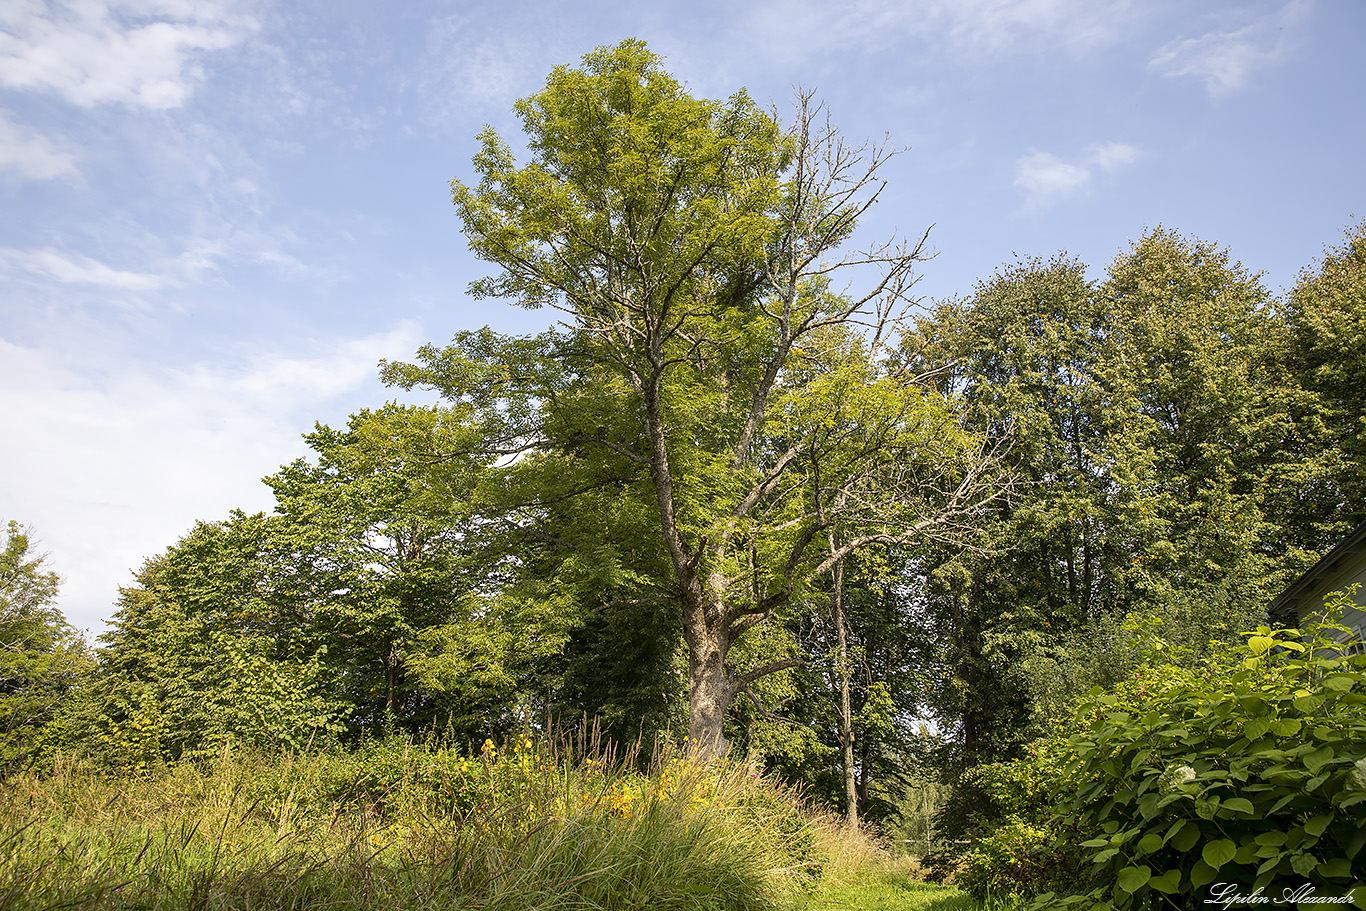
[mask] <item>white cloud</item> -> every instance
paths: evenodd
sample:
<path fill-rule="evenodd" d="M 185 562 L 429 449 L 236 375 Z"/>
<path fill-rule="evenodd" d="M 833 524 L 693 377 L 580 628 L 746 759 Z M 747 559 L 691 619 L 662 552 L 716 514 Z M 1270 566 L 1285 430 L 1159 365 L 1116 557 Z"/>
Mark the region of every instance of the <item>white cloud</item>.
<path fill-rule="evenodd" d="M 1050 198 L 1071 193 L 1085 186 L 1090 180 L 1090 171 L 1081 165 L 1064 161 L 1050 153 L 1036 151 L 1026 155 L 1017 164 L 1016 186 L 1024 190 L 1033 198 Z"/>
<path fill-rule="evenodd" d="M 763 45 L 770 54 L 800 60 L 836 47 L 860 46 L 874 49 L 888 46 L 908 35 L 932 38 L 975 56 L 1009 50 L 1082 52 L 1114 43 L 1124 37 L 1126 26 L 1138 14 L 1131 0 L 923 0 L 914 4 L 898 0 L 858 0 L 834 4 L 819 0 L 772 0 L 753 9 L 750 32 L 766 36 Z"/>
<path fill-rule="evenodd" d="M 1136 147 L 1123 143 L 1111 142 L 1103 144 L 1090 146 L 1085 152 L 1084 159 L 1090 166 L 1109 172 L 1132 163 L 1137 158 L 1138 154 Z"/>
<path fill-rule="evenodd" d="M 23 178 L 35 180 L 45 180 L 79 174 L 75 156 L 60 149 L 46 137 L 26 127 L 12 122 L 0 110 L 0 171 L 9 170 L 16 172 Z"/>
<path fill-rule="evenodd" d="M 1211 95 L 1227 94 L 1243 87 L 1254 70 L 1275 60 L 1277 56 L 1275 49 L 1257 45 L 1257 29 L 1250 27 L 1230 32 L 1212 33 L 1200 37 L 1172 42 L 1160 49 L 1149 64 L 1167 77 L 1193 76 L 1202 79 Z"/>
<path fill-rule="evenodd" d="M 303 351 L 265 355 L 177 370 L 86 352 L 22 347 L 0 339 L 0 406 L 10 431 L 6 446 L 0 448 L 0 477 L 7 478 L 3 516 L 34 525 L 65 579 L 59 604 L 73 624 L 88 629 L 111 615 L 118 586 L 128 584 L 131 570 L 178 539 L 198 520 L 222 519 L 233 508 L 268 509 L 272 501 L 259 479 L 306 452 L 300 437 L 317 419 L 335 419 L 376 401 L 376 366 L 379 359 L 408 357 L 419 341 L 418 327 L 405 322 L 386 332 L 358 339 L 317 340 Z"/>
<path fill-rule="evenodd" d="M 0 85 L 21 89 L 52 90 L 83 108 L 109 102 L 153 109 L 167 109 L 181 106 L 204 76 L 199 61 L 204 52 L 224 49 L 238 42 L 255 24 L 248 18 L 228 14 L 212 2 L 157 2 L 153 0 L 30 0 L 9 5 L 0 16 Z"/>
<path fill-rule="evenodd" d="M 1025 192 L 1031 205 L 1043 205 L 1085 191 L 1089 186 L 1096 172 L 1113 172 L 1137 159 L 1137 148 L 1123 143 L 1111 142 L 1087 147 L 1077 159 L 1068 161 L 1048 152 L 1034 151 L 1025 155 L 1017 162 L 1015 185 Z"/>
<path fill-rule="evenodd" d="M 1168 77 L 1192 76 L 1203 81 L 1208 92 L 1213 96 L 1226 95 L 1246 87 L 1254 72 L 1278 62 L 1286 55 L 1289 44 L 1285 30 L 1300 19 L 1307 7 L 1305 0 L 1293 0 L 1270 19 L 1235 28 L 1211 31 L 1197 37 L 1174 40 L 1160 48 L 1149 62 L 1149 67 Z"/>
<path fill-rule="evenodd" d="M 0 249 L 0 264 L 19 268 L 32 274 L 53 279 L 63 284 L 77 284 L 132 292 L 151 291 L 173 283 L 167 278 L 156 275 L 115 269 L 99 261 L 77 254 L 66 253 L 50 248 L 34 251 L 24 251 L 12 249 Z"/>

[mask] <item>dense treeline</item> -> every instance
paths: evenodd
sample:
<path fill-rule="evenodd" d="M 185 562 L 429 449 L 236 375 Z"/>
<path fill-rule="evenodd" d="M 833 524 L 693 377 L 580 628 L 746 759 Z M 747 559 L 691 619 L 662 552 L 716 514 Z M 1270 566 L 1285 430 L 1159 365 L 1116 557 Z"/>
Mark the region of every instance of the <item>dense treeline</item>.
<path fill-rule="evenodd" d="M 1176 660 L 1198 666 L 1217 646 L 1264 621 L 1266 607 L 1279 591 L 1366 516 L 1366 504 L 1354 490 L 1362 474 L 1352 417 L 1323 394 L 1306 350 L 1334 344 L 1311 324 L 1362 323 L 1366 233 L 1359 229 L 1314 272 L 1306 272 L 1289 301 L 1280 301 L 1218 247 L 1158 228 L 1116 259 L 1103 282 L 1088 282 L 1083 264 L 1063 259 L 1015 264 L 982 283 L 971 298 L 941 306 L 918 326 L 912 355 L 946 367 L 943 382 L 961 391 L 968 424 L 1011 437 L 1010 460 L 1024 483 L 982 526 L 981 551 L 946 554 L 925 564 L 924 619 L 937 652 L 936 706 L 949 734 L 940 757 L 949 775 L 981 763 L 1013 758 L 1092 685 L 1113 685 L 1134 667 L 1123 623 L 1160 619 Z M 967 824 L 977 795 L 961 788 L 945 823 Z M 1331 312 L 1321 291 L 1330 275 L 1339 277 Z M 1345 266 L 1357 273 L 1355 293 L 1341 279 Z"/>
<path fill-rule="evenodd" d="M 438 731 L 467 744 L 593 716 L 622 741 L 672 732 L 716 750 L 746 751 L 856 816 L 892 817 L 915 776 L 933 767 L 951 781 L 978 764 L 1017 757 L 1078 692 L 1114 682 L 1132 666 L 1123 623 L 1155 618 L 1190 663 L 1260 620 L 1271 597 L 1366 515 L 1366 227 L 1355 228 L 1281 300 L 1219 246 L 1162 228 L 1146 233 L 1097 280 L 1067 257 L 1008 264 L 965 297 L 909 313 L 916 245 L 844 255 L 858 215 L 876 198 L 877 151 L 861 159 L 820 126 L 808 99 L 787 131 L 740 94 L 723 103 L 689 98 L 639 43 L 628 42 L 553 73 L 544 92 L 520 104 L 534 161 L 520 169 L 499 137 L 485 134 L 477 187 L 455 184 L 455 199 L 473 247 L 497 272 L 473 291 L 564 310 L 565 325 L 535 338 L 472 332 L 383 371 L 393 385 L 439 389 L 442 406 L 388 406 L 306 435 L 313 454 L 268 477 L 276 509 L 203 523 L 137 571 L 93 657 L 68 633 L 56 609 L 56 581 L 12 524 L 0 579 L 0 732 L 7 769 L 62 751 L 79 751 L 117 768 L 145 768 L 215 753 L 229 740 L 273 749 L 399 731 Z M 832 262 L 882 269 L 866 297 L 831 291 Z M 947 818 L 966 819 L 975 796 L 963 786 Z"/>

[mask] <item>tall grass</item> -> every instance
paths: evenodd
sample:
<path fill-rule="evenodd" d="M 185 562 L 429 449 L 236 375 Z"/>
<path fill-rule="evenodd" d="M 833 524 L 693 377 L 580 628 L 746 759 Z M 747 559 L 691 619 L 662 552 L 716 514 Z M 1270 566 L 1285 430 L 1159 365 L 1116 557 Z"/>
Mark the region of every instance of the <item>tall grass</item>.
<path fill-rule="evenodd" d="M 0 794 L 0 910 L 51 908 L 110 909 L 250 908 L 483 909 L 774 909 L 789 905 L 815 881 L 828 854 L 819 825 L 808 817 L 790 792 L 739 763 L 696 763 L 668 750 L 658 754 L 645 773 L 601 750 L 586 755 L 526 738 L 470 757 L 436 745 L 417 746 L 397 738 L 365 745 L 360 751 L 273 757 L 225 751 L 212 761 L 134 778 L 110 778 L 89 766 L 59 760 L 52 769 L 10 777 Z"/>

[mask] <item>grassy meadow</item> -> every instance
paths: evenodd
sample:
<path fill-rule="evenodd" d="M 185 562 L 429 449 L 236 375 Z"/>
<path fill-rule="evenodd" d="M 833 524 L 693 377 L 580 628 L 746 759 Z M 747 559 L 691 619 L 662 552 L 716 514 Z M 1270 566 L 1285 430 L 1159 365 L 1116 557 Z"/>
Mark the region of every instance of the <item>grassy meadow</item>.
<path fill-rule="evenodd" d="M 893 858 L 867 836 L 849 834 L 840 821 L 809 810 L 792 791 L 738 762 L 693 763 L 678 751 L 660 750 L 649 762 L 525 738 L 503 746 L 485 743 L 478 755 L 394 738 L 364 744 L 357 752 L 321 751 L 272 757 L 225 750 L 212 760 L 138 773 L 115 774 L 69 760 L 9 777 L 0 795 L 0 909 L 343 909 L 692 909 L 921 908 L 950 911 L 980 907 L 950 887 L 922 884 L 914 861 Z"/>

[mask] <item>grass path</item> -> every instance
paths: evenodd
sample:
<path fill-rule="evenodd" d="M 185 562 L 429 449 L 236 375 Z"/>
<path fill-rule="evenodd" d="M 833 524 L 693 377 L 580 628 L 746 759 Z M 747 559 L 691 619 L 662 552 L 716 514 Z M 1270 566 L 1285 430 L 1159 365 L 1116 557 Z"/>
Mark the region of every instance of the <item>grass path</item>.
<path fill-rule="evenodd" d="M 868 881 L 831 885 L 810 899 L 801 911 L 986 911 L 980 903 L 953 887 L 928 883 L 893 874 L 887 874 Z"/>

